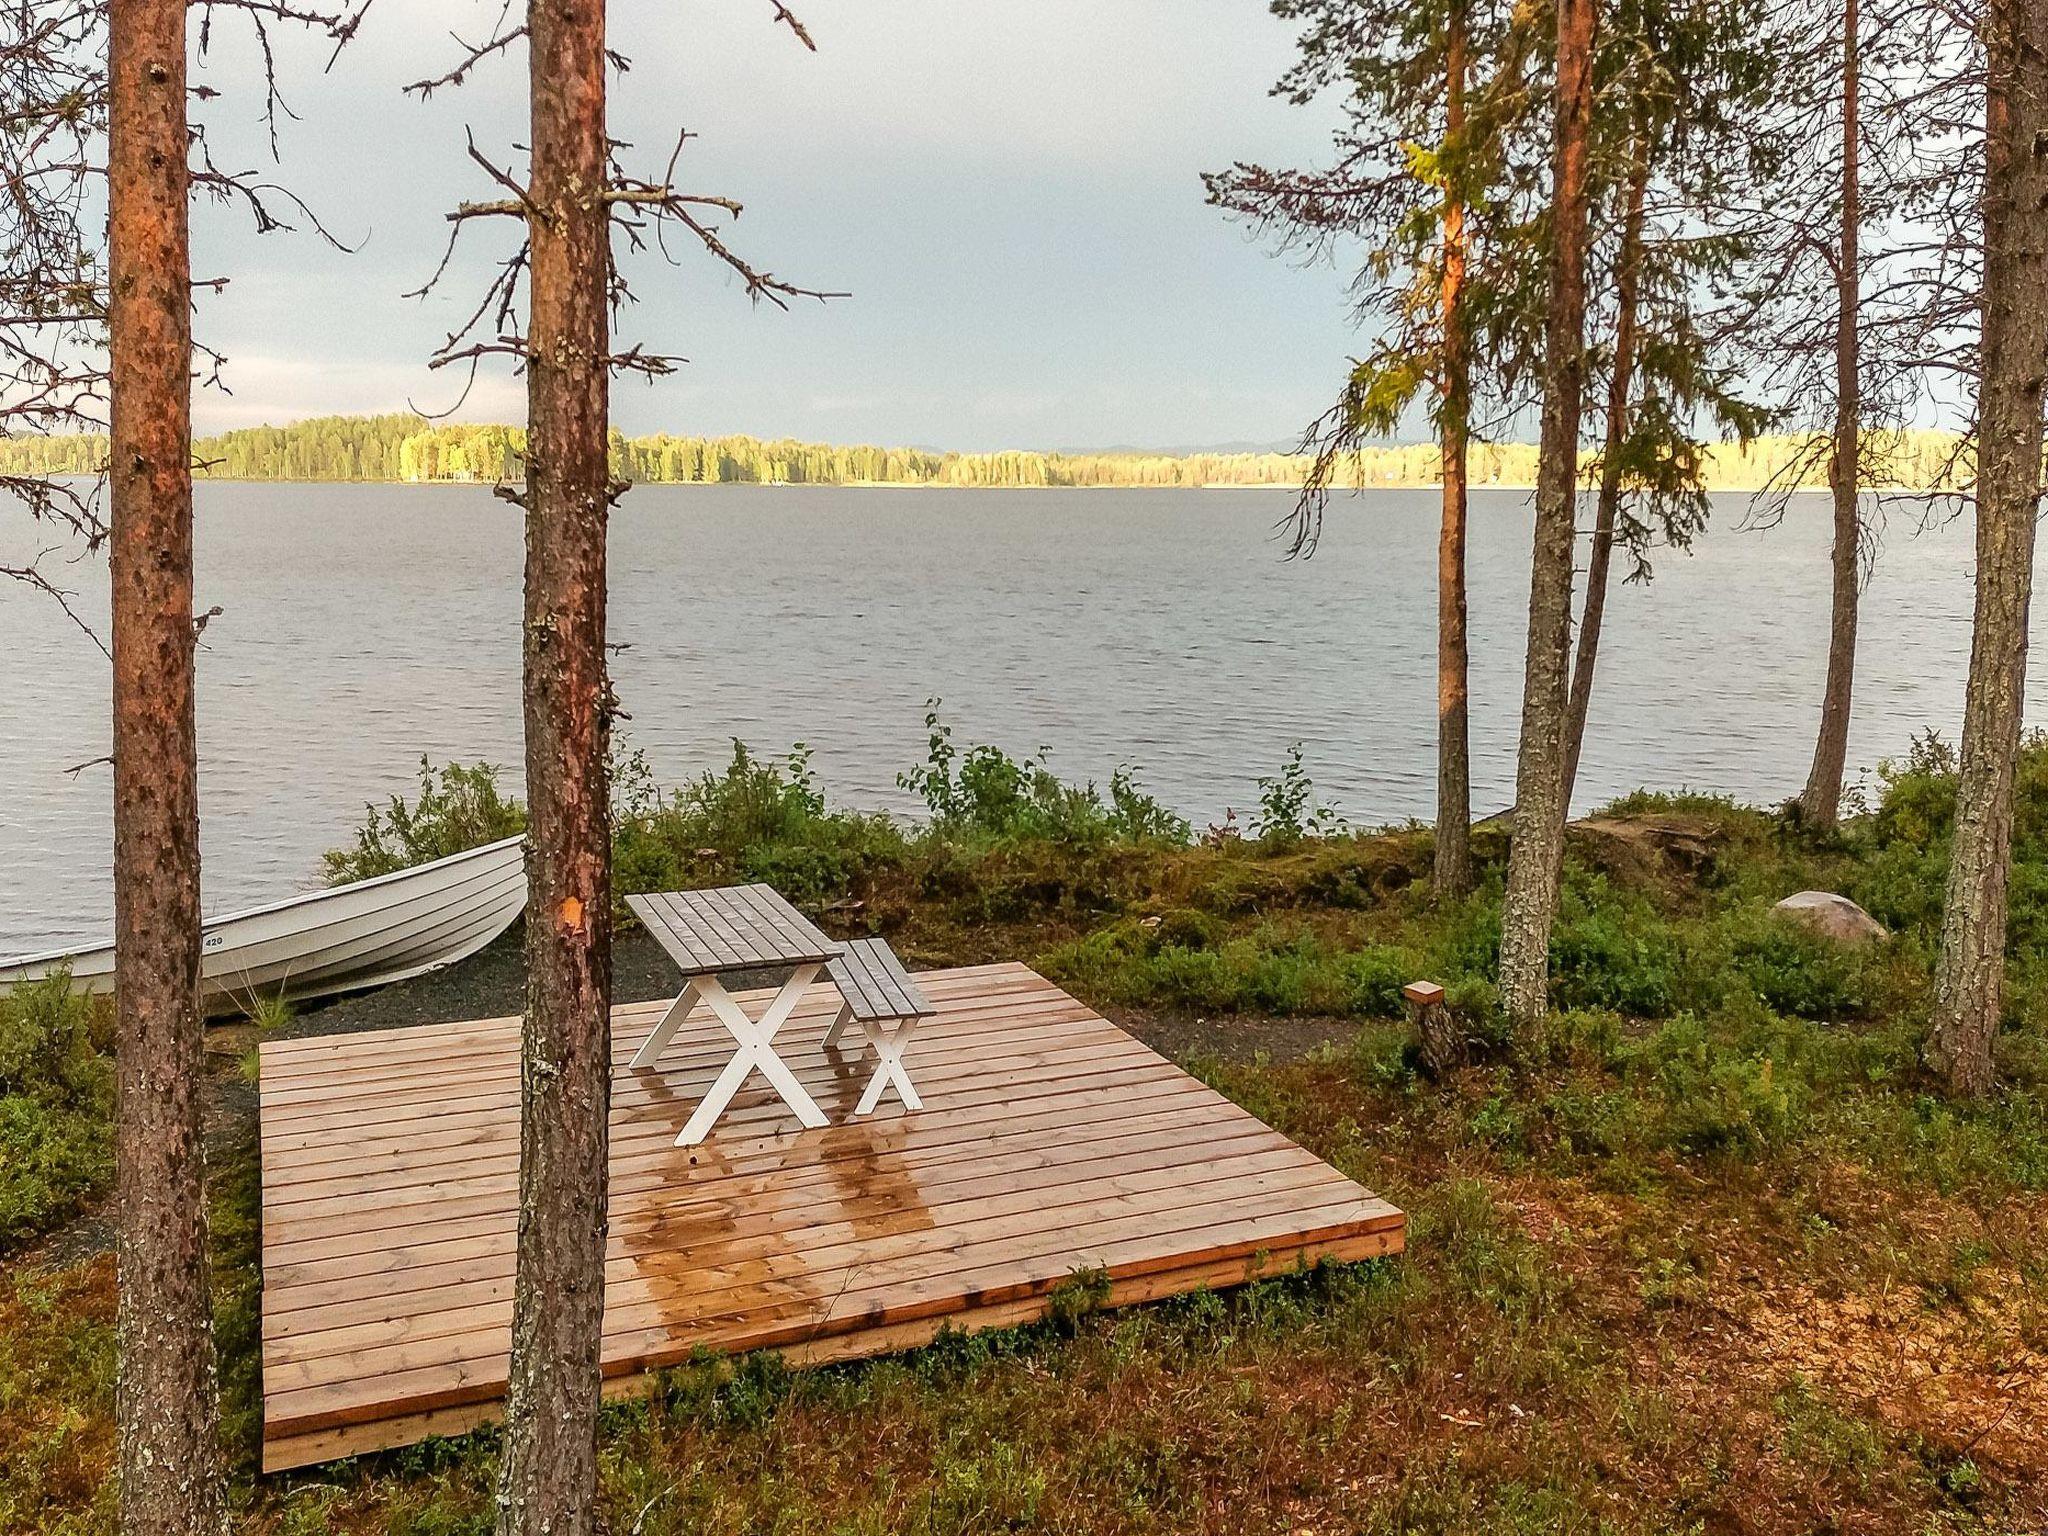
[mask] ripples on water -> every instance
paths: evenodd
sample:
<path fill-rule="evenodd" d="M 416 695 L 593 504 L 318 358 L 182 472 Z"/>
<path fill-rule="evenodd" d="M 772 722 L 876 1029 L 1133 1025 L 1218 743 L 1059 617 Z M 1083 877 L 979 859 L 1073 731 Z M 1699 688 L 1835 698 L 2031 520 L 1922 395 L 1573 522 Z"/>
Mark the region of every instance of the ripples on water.
<path fill-rule="evenodd" d="M 852 805 L 908 808 L 894 775 L 923 758 L 923 700 L 941 694 L 958 741 L 1052 749 L 1056 769 L 1103 781 L 1120 761 L 1200 825 L 1255 801 L 1254 783 L 1298 739 L 1319 792 L 1355 821 L 1433 814 L 1435 491 L 1388 491 L 1334 503 L 1320 554 L 1284 563 L 1269 530 L 1289 506 L 1285 493 L 639 487 L 614 517 L 612 627 L 629 735 L 667 780 L 721 763 L 734 736 L 769 751 L 808 740 L 827 791 Z M 517 763 L 520 530 L 515 511 L 474 487 L 204 485 L 199 505 L 199 607 L 222 606 L 200 655 L 203 848 L 209 911 L 309 888 L 320 851 L 348 839 L 366 800 L 408 788 L 419 755 Z M 1738 532 L 1742 500 L 1728 497 L 1695 556 L 1664 555 L 1654 584 L 1620 588 L 1611 600 L 1578 800 L 1582 808 L 1639 785 L 1688 786 L 1772 802 L 1799 789 L 1810 753 L 1825 653 L 1827 507 L 1806 496 L 1774 533 Z M 47 600 L 0 583 L 0 953 L 104 931 L 109 923 L 109 786 L 106 770 L 64 771 L 106 751 L 107 664 Z M 1915 536 L 1898 515 L 1864 607 L 1851 766 L 1869 767 L 1927 726 L 1956 731 L 1969 643 L 1971 552 L 1967 522 Z M 1475 493 L 1470 553 L 1474 794 L 1481 814 L 1510 801 L 1525 624 L 1529 515 L 1522 493 Z M 86 612 L 104 614 L 104 566 L 72 569 Z M 24 535 L 0 524 L 0 555 Z"/>

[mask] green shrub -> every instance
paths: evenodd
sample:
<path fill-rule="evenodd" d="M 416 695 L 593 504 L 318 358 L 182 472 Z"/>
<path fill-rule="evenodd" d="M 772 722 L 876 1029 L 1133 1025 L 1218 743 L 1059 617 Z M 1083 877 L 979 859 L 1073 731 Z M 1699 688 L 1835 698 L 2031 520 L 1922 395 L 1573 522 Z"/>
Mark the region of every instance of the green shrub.
<path fill-rule="evenodd" d="M 1137 785 L 1133 768 L 1121 764 L 1113 773 L 1107 802 L 1092 782 L 1077 786 L 1065 783 L 1047 766 L 1048 749 L 1018 760 L 993 745 L 973 745 L 963 752 L 952 742 L 952 729 L 940 716 L 940 699 L 926 701 L 927 761 L 898 776 L 898 785 L 923 799 L 934 831 L 999 839 L 1045 839 L 1053 842 L 1091 844 L 1114 841 L 1184 844 L 1190 836 L 1190 826 Z"/>
<path fill-rule="evenodd" d="M 1645 1138 L 1640 1100 L 1630 1092 L 1573 1081 L 1549 1096 L 1544 1106 L 1547 1118 L 1559 1140 L 1558 1152 L 1565 1157 L 1584 1156 L 1611 1158 L 1637 1150 Z"/>
<path fill-rule="evenodd" d="M 1231 958 L 1238 985 L 1236 1003 L 1241 1009 L 1279 1015 L 1326 1011 L 1324 1006 L 1341 1006 L 1334 984 L 1339 974 L 1329 955 L 1308 935 L 1276 943 L 1270 937 L 1256 935 L 1227 947 L 1224 953 Z"/>
<path fill-rule="evenodd" d="M 1843 945 L 1816 934 L 1798 922 L 1776 913 L 1751 911 L 1733 916 L 1726 925 L 1731 968 L 1766 1005 L 1777 1012 L 1814 1020 L 1834 1020 L 1858 1016 L 1866 1011 L 1870 994 L 1866 969 L 1873 952 L 1867 947 Z"/>
<path fill-rule="evenodd" d="M 1278 774 L 1258 778 L 1259 810 L 1251 825 L 1254 835 L 1269 846 L 1284 847 L 1296 845 L 1310 837 L 1328 835 L 1343 825 L 1334 810 L 1319 803 L 1302 760 L 1302 744 L 1297 741 L 1290 746 Z"/>
<path fill-rule="evenodd" d="M 1727 795 L 1682 789 L 1675 791 L 1656 791 L 1639 787 L 1602 807 L 1594 814 L 1607 817 L 1682 814 L 1704 815 L 1716 818 L 1752 814 Z"/>
<path fill-rule="evenodd" d="M 330 884 L 339 885 L 384 875 L 514 835 L 527 827 L 524 805 L 500 791 L 497 768 L 487 764 L 447 764 L 436 770 L 424 756 L 419 765 L 419 793 L 413 802 L 394 794 L 383 809 L 371 804 L 352 848 L 330 851 L 323 857 L 324 871 Z"/>
<path fill-rule="evenodd" d="M 112 1174 L 111 1119 L 113 1100 L 110 1020 L 105 1005 L 70 991 L 69 977 L 61 974 L 0 999 L 0 1247 L 16 1245 L 62 1223 L 105 1188 Z"/>
<path fill-rule="evenodd" d="M 1488 886 L 1438 916 L 1433 947 L 1440 979 L 1449 987 L 1451 977 L 1477 977 L 1496 980 L 1501 936 L 1501 891 L 1498 876 Z"/>
<path fill-rule="evenodd" d="M 1613 1011 L 1591 1009 L 1560 1011 L 1551 1021 L 1547 1037 L 1552 1056 L 1561 1063 L 1590 1071 L 1617 1071 L 1626 1059 L 1628 1035 L 1621 1016 Z"/>
<path fill-rule="evenodd" d="M 625 825 L 676 841 L 689 841 L 732 856 L 753 847 L 805 842 L 830 818 L 810 767 L 808 746 L 798 742 L 780 763 L 757 758 L 743 741 L 733 739 L 731 759 L 722 771 L 707 771 L 665 799 L 655 792 L 637 792 L 632 798 L 634 812 L 625 818 Z M 644 762 L 635 755 L 636 775 L 645 772 Z"/>
<path fill-rule="evenodd" d="M 1845 893 L 1894 933 L 1936 934 L 1939 930 L 1948 861 L 1947 846 L 1900 842 L 1872 849 L 1862 860 Z"/>
<path fill-rule="evenodd" d="M 1879 848 L 1903 844 L 1925 847 L 1947 839 L 1952 828 L 1956 789 L 1957 761 L 1953 749 L 1932 731 L 1914 738 L 1905 760 L 1886 759 L 1879 765 L 1880 799 L 1870 827 L 1870 841 Z"/>
<path fill-rule="evenodd" d="M 1147 966 L 1149 990 L 1159 1005 L 1202 1011 L 1219 1011 L 1236 1007 L 1241 994 L 1238 983 L 1223 955 L 1215 951 L 1191 949 L 1170 945 L 1162 947 Z"/>
<path fill-rule="evenodd" d="M 1908 1167 L 1946 1193 L 1986 1185 L 1996 1188 L 2008 1185 L 2035 1192 L 2048 1189 L 2048 1102 L 2032 1092 L 2009 1092 L 1980 1105 L 1961 1105 L 1927 1094 L 1914 1095 L 1904 1112 L 1903 1155 Z"/>
<path fill-rule="evenodd" d="M 1154 930 L 1159 944 L 1198 949 L 1214 948 L 1222 942 L 1227 932 L 1225 925 L 1212 915 L 1193 908 L 1177 908 L 1163 914 Z"/>
<path fill-rule="evenodd" d="M 1410 982 L 1420 978 L 1420 968 L 1402 951 L 1390 947 L 1374 946 L 1344 956 L 1339 964 L 1344 981 L 1347 1011 L 1366 1017 L 1389 1018 L 1401 1016 L 1406 1011 L 1401 989 Z"/>
<path fill-rule="evenodd" d="M 780 762 L 759 758 L 737 739 L 725 769 L 707 772 L 665 797 L 655 790 L 639 753 L 614 769 L 616 884 L 621 894 L 745 880 L 770 883 L 792 900 L 816 904 L 847 894 L 869 871 L 902 862 L 910 846 L 902 830 L 884 816 L 830 810 L 811 770 L 809 747 L 798 742 Z"/>
<path fill-rule="evenodd" d="M 1112 831 L 1125 841 L 1185 844 L 1192 834 L 1188 820 L 1170 811 L 1136 783 L 1134 766 L 1121 764 L 1112 770 L 1109 789 L 1110 806 L 1108 820 Z"/>
<path fill-rule="evenodd" d="M 1665 1025 L 1642 1044 L 1636 1063 L 1640 1073 L 1648 1075 L 1663 1098 L 1664 1138 L 1669 1145 L 1685 1152 L 1757 1155 L 1783 1144 L 1797 1123 L 1804 1087 L 1775 1055 L 1740 1053 L 1714 1037 L 1700 1020 L 1688 1014 Z"/>
<path fill-rule="evenodd" d="M 1268 924 L 1212 947 L 1216 925 L 1202 913 L 1171 914 L 1152 928 L 1126 919 L 1040 956 L 1039 965 L 1053 978 L 1103 1002 L 1213 1012 L 1257 1012 L 1269 1014 L 1336 1013 L 1395 1018 L 1401 1011 L 1399 989 L 1417 973 L 1399 951 L 1383 948 L 1349 951 L 1332 949 L 1310 933 L 1282 924 Z"/>
<path fill-rule="evenodd" d="M 1668 925 L 1641 900 L 1620 901 L 1603 876 L 1581 876 L 1567 885 L 1550 942 L 1551 992 L 1557 1005 L 1569 1008 L 1611 1008 L 1640 1017 L 1667 1016 L 1676 1004 L 1682 955 Z"/>
<path fill-rule="evenodd" d="M 1956 754 L 1946 742 L 1931 732 L 1915 739 L 1905 759 L 1880 764 L 1881 799 L 1862 836 L 1860 868 L 1850 894 L 1886 925 L 1932 939 L 1939 926 L 1953 824 L 1957 771 Z M 2048 734 L 2030 732 L 2021 744 L 2013 794 L 2012 868 L 2008 953 L 2048 950 L 2048 849 Z"/>

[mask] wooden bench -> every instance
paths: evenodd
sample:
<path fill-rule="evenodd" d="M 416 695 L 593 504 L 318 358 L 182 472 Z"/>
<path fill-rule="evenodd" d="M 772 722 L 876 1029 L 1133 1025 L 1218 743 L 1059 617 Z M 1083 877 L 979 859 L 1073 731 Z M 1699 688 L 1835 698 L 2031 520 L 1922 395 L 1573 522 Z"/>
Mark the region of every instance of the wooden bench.
<path fill-rule="evenodd" d="M 919 1110 L 923 1106 L 902 1065 L 902 1054 L 919 1022 L 937 1011 L 887 943 L 879 938 L 850 941 L 827 965 L 828 974 L 842 994 L 842 1004 L 823 1042 L 828 1049 L 837 1049 L 842 1034 L 852 1025 L 874 1046 L 880 1061 L 853 1113 L 858 1117 L 874 1111 L 885 1087 L 893 1085 L 907 1110 Z"/>

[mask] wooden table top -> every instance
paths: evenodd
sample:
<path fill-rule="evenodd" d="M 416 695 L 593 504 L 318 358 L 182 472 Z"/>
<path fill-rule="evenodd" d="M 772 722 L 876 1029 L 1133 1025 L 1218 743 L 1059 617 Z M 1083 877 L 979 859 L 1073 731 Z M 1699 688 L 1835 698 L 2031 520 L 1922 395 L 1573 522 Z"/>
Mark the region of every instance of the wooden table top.
<path fill-rule="evenodd" d="M 823 963 L 840 955 L 844 947 L 821 932 L 771 886 L 759 884 L 628 896 L 626 902 L 687 977 L 756 968 Z"/>

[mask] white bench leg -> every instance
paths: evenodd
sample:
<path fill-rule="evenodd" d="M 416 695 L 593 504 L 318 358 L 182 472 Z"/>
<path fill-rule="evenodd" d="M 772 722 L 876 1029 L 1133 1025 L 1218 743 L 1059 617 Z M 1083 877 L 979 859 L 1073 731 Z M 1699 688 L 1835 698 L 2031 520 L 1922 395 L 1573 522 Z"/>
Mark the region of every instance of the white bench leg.
<path fill-rule="evenodd" d="M 907 1110 L 916 1111 L 924 1107 L 903 1066 L 902 1055 L 914 1032 L 915 1020 L 902 1020 L 891 1029 L 878 1027 L 868 1032 L 879 1058 L 877 1067 L 853 1113 L 856 1118 L 872 1113 L 878 1105 L 884 1089 L 893 1086 Z"/>
<path fill-rule="evenodd" d="M 759 1070 L 807 1128 L 821 1128 L 829 1121 L 772 1047 L 772 1040 L 821 969 L 814 965 L 797 969 L 758 1020 L 750 1019 L 714 976 L 703 978 L 698 984 L 702 997 L 740 1046 L 676 1139 L 676 1146 L 688 1146 L 702 1142 L 751 1072 Z"/>
<path fill-rule="evenodd" d="M 853 1019 L 851 1007 L 843 1001 L 836 1016 L 824 1037 L 823 1045 L 828 1048 L 835 1048 L 844 1031 Z"/>
<path fill-rule="evenodd" d="M 631 1059 L 629 1065 L 634 1069 L 653 1065 L 702 995 L 698 978 L 691 978 Z"/>

